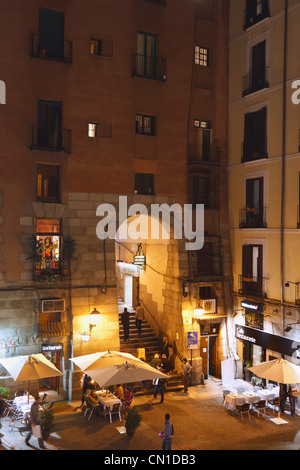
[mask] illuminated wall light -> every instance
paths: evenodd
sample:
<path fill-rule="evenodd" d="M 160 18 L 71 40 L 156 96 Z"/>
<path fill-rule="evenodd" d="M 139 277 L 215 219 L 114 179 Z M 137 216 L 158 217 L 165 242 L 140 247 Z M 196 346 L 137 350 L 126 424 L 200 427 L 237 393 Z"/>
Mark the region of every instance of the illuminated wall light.
<path fill-rule="evenodd" d="M 90 314 L 89 319 L 90 329 L 91 329 L 96 326 L 97 326 L 98 322 L 99 322 L 101 317 L 101 313 L 95 308 L 94 309 Z"/>
<path fill-rule="evenodd" d="M 90 333 L 84 332 L 85 333 L 81 333 L 81 338 L 83 342 L 88 342 L 90 339 Z"/>

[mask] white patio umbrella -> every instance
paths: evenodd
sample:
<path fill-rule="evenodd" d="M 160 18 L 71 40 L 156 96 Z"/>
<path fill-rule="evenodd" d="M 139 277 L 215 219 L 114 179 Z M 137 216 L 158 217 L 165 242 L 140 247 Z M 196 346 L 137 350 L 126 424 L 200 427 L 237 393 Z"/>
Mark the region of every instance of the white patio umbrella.
<path fill-rule="evenodd" d="M 290 362 L 281 358 L 261 363 L 249 368 L 248 369 L 252 372 L 259 377 L 277 382 L 279 386 L 282 384 L 300 383 L 300 367 Z M 288 422 L 280 418 L 280 393 L 279 396 L 278 417 L 271 420 L 277 424 L 283 424 Z"/>
<path fill-rule="evenodd" d="M 24 381 L 37 380 L 44 378 L 59 376 L 64 374 L 56 368 L 53 363 L 46 358 L 43 354 L 34 354 L 32 355 L 28 355 L 12 357 L 8 358 L 0 359 L 0 364 L 6 369 L 16 382 Z"/>
<path fill-rule="evenodd" d="M 88 371 L 101 368 L 108 367 L 115 365 L 121 364 L 127 361 L 129 362 L 134 361 L 143 362 L 129 353 L 124 353 L 117 351 L 110 351 L 108 350 L 103 352 L 98 352 L 87 355 L 75 357 L 70 359 L 73 362 L 83 371 Z"/>
<path fill-rule="evenodd" d="M 102 387 L 119 384 L 131 383 L 139 381 L 157 379 L 168 379 L 169 377 L 163 373 L 147 364 L 142 361 L 135 361 L 129 362 L 124 360 L 123 363 L 93 370 L 89 369 L 89 375 Z"/>

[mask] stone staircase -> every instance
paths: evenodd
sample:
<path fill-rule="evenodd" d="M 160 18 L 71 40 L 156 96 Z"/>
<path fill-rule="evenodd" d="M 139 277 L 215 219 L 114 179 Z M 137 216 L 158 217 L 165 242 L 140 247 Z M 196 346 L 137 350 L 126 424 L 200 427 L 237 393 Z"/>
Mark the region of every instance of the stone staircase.
<path fill-rule="evenodd" d="M 157 337 L 148 323 L 144 320 L 142 323 L 141 336 L 138 335 L 137 329 L 135 323 L 135 310 L 124 303 L 122 299 L 119 296 L 118 301 L 119 323 L 120 345 L 120 352 L 130 353 L 137 358 L 137 348 L 145 348 L 146 358 L 146 362 L 150 363 L 154 356 L 154 355 L 159 353 L 161 345 L 161 341 Z M 183 388 L 181 375 L 174 372 L 170 377 L 167 383 L 167 387 L 166 391 L 175 390 L 180 390 Z M 121 321 L 121 314 L 125 308 L 126 307 L 130 314 L 129 340 L 125 342 L 124 339 L 123 327 Z M 133 384 L 134 394 L 141 394 L 145 393 L 142 389 L 140 383 Z M 153 393 L 153 387 L 150 381 L 146 381 L 146 393 Z"/>

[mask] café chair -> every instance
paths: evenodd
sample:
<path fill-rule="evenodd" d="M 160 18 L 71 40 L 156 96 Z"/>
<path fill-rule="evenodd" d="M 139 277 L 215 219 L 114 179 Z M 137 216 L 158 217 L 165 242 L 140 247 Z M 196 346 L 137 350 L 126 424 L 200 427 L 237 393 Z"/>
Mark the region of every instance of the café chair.
<path fill-rule="evenodd" d="M 258 416 L 260 416 L 260 414 L 266 414 L 266 401 L 264 400 L 260 400 L 257 402 L 253 403 L 253 408 L 258 412 Z M 264 413 L 262 412 L 263 410 L 264 412 Z"/>
<path fill-rule="evenodd" d="M 223 390 L 223 403 L 221 404 L 224 404 L 226 396 L 232 392 L 229 390 Z"/>
<path fill-rule="evenodd" d="M 273 413 L 275 414 L 276 407 L 279 408 L 280 404 L 280 398 L 278 397 L 270 400 L 268 400 L 268 402 L 273 408 Z"/>
<path fill-rule="evenodd" d="M 86 409 L 84 413 L 84 417 L 85 416 L 88 414 L 88 422 L 93 414 L 98 412 L 99 418 L 100 416 L 100 405 L 98 404 L 94 404 L 89 401 L 89 400 L 86 400 Z"/>
<path fill-rule="evenodd" d="M 121 412 L 122 404 L 120 403 L 115 403 L 109 410 L 110 424 L 112 421 L 112 415 L 117 414 L 119 415 L 120 422 L 122 419 Z"/>
<path fill-rule="evenodd" d="M 246 403 L 239 405 L 240 404 L 236 405 L 237 412 L 238 411 L 240 414 L 243 421 L 243 414 L 248 414 L 248 418 L 250 419 L 250 405 L 249 403 Z"/>

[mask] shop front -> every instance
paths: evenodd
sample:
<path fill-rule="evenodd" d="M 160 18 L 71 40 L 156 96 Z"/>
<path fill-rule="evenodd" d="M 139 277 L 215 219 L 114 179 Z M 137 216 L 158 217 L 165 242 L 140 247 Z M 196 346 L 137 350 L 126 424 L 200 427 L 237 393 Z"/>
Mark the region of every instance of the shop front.
<path fill-rule="evenodd" d="M 261 330 L 247 326 L 235 324 L 235 335 L 236 339 L 242 342 L 243 348 L 243 360 L 245 379 L 250 380 L 250 374 L 248 374 L 247 368 L 262 362 L 272 360 L 276 358 L 287 356 L 290 358 L 300 359 L 300 342 L 279 335 L 271 334 Z"/>
<path fill-rule="evenodd" d="M 45 357 L 55 365 L 58 370 L 62 371 L 63 353 L 63 343 L 50 344 L 46 343 L 42 344 L 41 351 Z M 61 377 L 51 377 L 45 378 L 40 380 L 40 391 L 48 392 L 49 390 L 56 392 L 58 395 L 60 392 L 60 383 Z"/>

